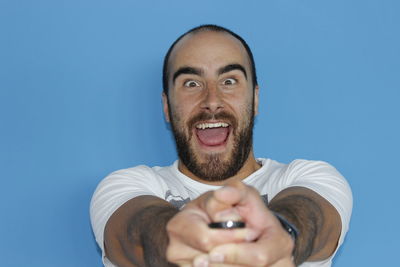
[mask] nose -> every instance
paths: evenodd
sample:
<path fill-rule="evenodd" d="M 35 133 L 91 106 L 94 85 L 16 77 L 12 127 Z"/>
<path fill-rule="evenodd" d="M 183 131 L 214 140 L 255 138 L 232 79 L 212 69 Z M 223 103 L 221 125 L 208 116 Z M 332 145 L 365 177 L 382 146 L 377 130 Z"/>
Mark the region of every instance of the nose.
<path fill-rule="evenodd" d="M 206 91 L 205 89 L 202 103 L 201 104 L 201 108 L 205 109 L 211 113 L 216 113 L 220 111 L 224 106 L 223 102 L 222 93 L 218 88 L 216 85 L 207 85 Z"/>

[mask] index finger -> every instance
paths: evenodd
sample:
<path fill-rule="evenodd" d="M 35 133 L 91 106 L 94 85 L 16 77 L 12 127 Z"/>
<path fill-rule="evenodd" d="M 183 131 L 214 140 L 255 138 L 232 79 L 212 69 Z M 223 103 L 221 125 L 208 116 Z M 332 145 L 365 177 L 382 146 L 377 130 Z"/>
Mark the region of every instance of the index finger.
<path fill-rule="evenodd" d="M 232 220 L 233 221 L 241 221 L 241 217 L 236 209 L 228 202 L 215 196 L 218 191 L 210 191 L 204 194 L 200 197 L 187 206 L 188 207 L 194 206 L 205 212 L 211 221 L 216 222 Z"/>

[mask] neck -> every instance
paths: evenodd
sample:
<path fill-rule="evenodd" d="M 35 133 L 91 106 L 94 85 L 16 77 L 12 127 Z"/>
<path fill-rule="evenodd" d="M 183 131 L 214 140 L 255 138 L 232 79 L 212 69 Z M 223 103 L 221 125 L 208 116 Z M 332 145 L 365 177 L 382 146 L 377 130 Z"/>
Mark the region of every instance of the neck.
<path fill-rule="evenodd" d="M 251 150 L 247 159 L 240 170 L 233 176 L 226 179 L 222 181 L 217 181 L 213 182 L 204 180 L 200 178 L 195 175 L 183 164 L 181 160 L 179 160 L 178 167 L 179 171 L 190 178 L 199 182 L 212 185 L 223 185 L 230 181 L 237 180 L 243 180 L 256 171 L 261 167 L 257 162 L 254 156 L 253 150 Z"/>

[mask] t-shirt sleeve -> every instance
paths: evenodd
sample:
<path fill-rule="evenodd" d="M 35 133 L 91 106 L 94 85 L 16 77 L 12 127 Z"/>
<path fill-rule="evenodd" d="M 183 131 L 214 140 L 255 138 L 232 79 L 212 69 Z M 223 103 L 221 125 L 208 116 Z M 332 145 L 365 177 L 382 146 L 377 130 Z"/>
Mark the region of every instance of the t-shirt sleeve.
<path fill-rule="evenodd" d="M 103 263 L 109 262 L 104 257 L 104 232 L 107 221 L 116 210 L 126 202 L 135 197 L 142 195 L 151 195 L 159 197 L 163 196 L 163 189 L 162 183 L 154 173 L 152 169 L 146 166 L 138 166 L 138 167 L 116 171 L 112 173 L 100 182 L 93 195 L 90 206 L 90 215 L 92 227 L 96 240 L 103 253 Z M 106 264 L 106 266 L 113 266 L 110 264 Z"/>
<path fill-rule="evenodd" d="M 342 225 L 341 234 L 336 251 L 330 258 L 323 262 L 331 261 L 337 250 L 342 243 L 349 228 L 353 202 L 351 189 L 344 177 L 332 166 L 326 162 L 318 161 L 296 160 L 288 165 L 283 179 L 287 186 L 297 186 L 309 188 L 320 195 L 336 208 L 340 216 Z"/>

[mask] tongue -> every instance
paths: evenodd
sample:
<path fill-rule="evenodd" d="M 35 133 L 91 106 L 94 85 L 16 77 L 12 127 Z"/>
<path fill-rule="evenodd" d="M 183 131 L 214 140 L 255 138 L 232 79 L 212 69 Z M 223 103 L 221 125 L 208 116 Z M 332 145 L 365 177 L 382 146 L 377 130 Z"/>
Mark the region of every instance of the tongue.
<path fill-rule="evenodd" d="M 222 144 L 226 139 L 228 135 L 229 131 L 228 127 L 220 127 L 216 128 L 212 128 L 206 129 L 200 130 L 202 129 L 197 129 L 197 135 L 200 141 L 204 144 L 208 146 L 214 146 Z"/>

